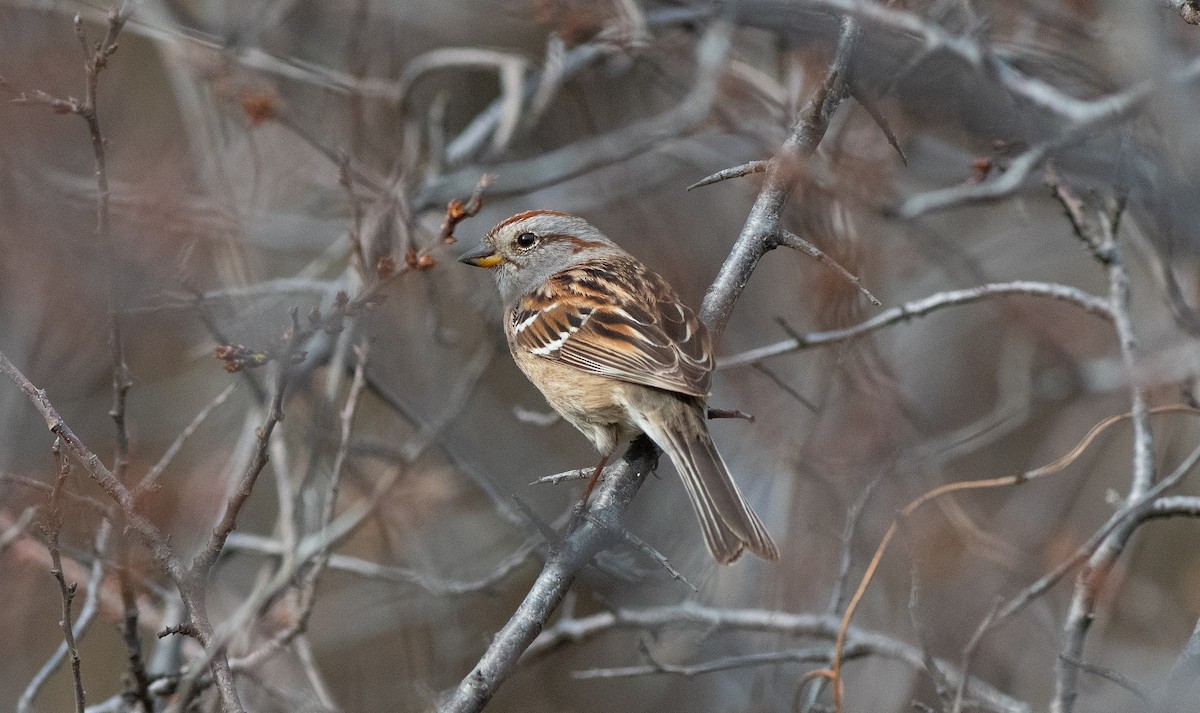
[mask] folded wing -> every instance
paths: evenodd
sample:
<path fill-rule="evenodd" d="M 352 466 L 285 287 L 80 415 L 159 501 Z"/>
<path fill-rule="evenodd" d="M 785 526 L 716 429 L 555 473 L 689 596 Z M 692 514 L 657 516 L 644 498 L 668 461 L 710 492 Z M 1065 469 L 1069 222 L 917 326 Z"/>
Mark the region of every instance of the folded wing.
<path fill-rule="evenodd" d="M 667 282 L 631 256 L 607 257 L 601 260 L 581 262 L 550 277 L 542 287 L 521 299 L 510 316 L 516 346 L 537 356 L 624 381 L 697 396 L 708 395 L 713 367 L 708 333 L 691 309 L 681 303 Z"/>

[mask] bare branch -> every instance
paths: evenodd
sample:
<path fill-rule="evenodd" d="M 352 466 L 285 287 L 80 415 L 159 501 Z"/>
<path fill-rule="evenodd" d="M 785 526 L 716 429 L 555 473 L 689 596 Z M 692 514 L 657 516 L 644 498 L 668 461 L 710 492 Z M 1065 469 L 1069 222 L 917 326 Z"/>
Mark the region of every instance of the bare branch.
<path fill-rule="evenodd" d="M 72 624 L 72 606 L 77 584 L 68 584 L 64 576 L 59 541 L 63 519 L 59 495 L 64 488 L 70 473 L 70 461 L 59 450 L 60 441 L 56 440 L 53 451 L 58 467 L 58 476 L 47 506 L 48 511 L 46 528 L 47 546 L 52 562 L 51 572 L 58 584 L 62 603 L 61 610 L 60 626 L 63 632 L 67 654 L 70 658 L 74 688 L 75 706 L 77 713 L 83 713 L 86 704 L 81 675 L 81 659 L 77 648 L 74 628 Z"/>
<path fill-rule="evenodd" d="M 1067 659 L 1066 663 L 1076 667 L 1082 671 L 1104 678 L 1137 697 L 1144 704 L 1150 704 L 1149 698 L 1142 688 L 1131 679 L 1117 671 L 1077 659 Z"/>
<path fill-rule="evenodd" d="M 166 540 L 154 525 L 136 512 L 133 497 L 125 487 L 89 448 L 83 444 L 58 414 L 43 390 L 36 388 L 12 363 L 7 356 L 0 352 L 0 370 L 21 389 L 41 414 L 50 432 L 61 438 L 71 453 L 109 497 L 113 499 L 121 509 L 124 518 L 151 551 L 161 566 L 177 580 L 183 580 L 183 565 L 173 554 Z"/>
<path fill-rule="evenodd" d="M 1113 316 L 1125 371 L 1129 374 L 1134 453 L 1130 487 L 1125 500 L 1126 508 L 1141 507 L 1149 495 L 1173 479 L 1169 478 L 1155 486 L 1153 441 L 1149 426 L 1149 408 L 1144 387 L 1136 378 L 1138 357 L 1136 336 L 1130 306 L 1130 283 L 1117 233 L 1118 211 L 1091 226 L 1077 225 L 1078 230 L 1085 231 L 1089 242 L 1099 246 L 1098 253 L 1108 258 L 1104 263 L 1110 284 L 1109 308 Z M 1052 713 L 1071 713 L 1077 695 L 1076 684 L 1078 669 L 1068 662 L 1082 660 L 1083 645 L 1094 616 L 1096 600 L 1112 567 L 1138 526 L 1137 520 L 1131 520 L 1109 533 L 1089 558 L 1077 577 L 1073 596 L 1063 625 L 1063 640 L 1059 657 L 1055 664 L 1055 693 L 1050 709 Z"/>
<path fill-rule="evenodd" d="M 135 498 L 155 485 L 157 480 L 171 463 L 183 446 L 205 421 L 212 412 L 223 404 L 236 388 L 236 383 L 231 383 L 203 408 L 197 414 L 193 419 L 167 448 L 159 460 L 138 483 L 131 493 Z"/>
<path fill-rule="evenodd" d="M 598 552 L 610 545 L 613 539 L 611 532 L 619 530 L 624 512 L 657 458 L 657 449 L 644 437 L 636 440 L 622 460 L 606 470 L 606 476 L 589 508 L 589 516 L 552 551 L 541 573 L 512 617 L 494 637 L 486 652 L 452 695 L 438 707 L 444 713 L 481 710 L 503 682 L 514 671 L 521 656 L 538 635 L 578 574 Z"/>
<path fill-rule="evenodd" d="M 578 644 L 614 630 L 638 630 L 657 631 L 668 627 L 698 629 L 713 633 L 729 631 L 760 632 L 791 636 L 813 636 L 829 640 L 837 636 L 839 625 L 837 616 L 826 614 L 807 614 L 755 609 L 721 609 L 688 602 L 680 605 L 639 609 L 621 609 L 581 618 L 562 619 L 541 633 L 527 651 L 524 662 L 531 663 L 567 645 Z M 857 655 L 873 655 L 902 662 L 918 671 L 923 668 L 923 657 L 918 648 L 883 634 L 850 626 L 847 637 L 847 647 Z M 978 679 L 971 678 L 966 686 L 976 703 L 987 710 L 1014 713 L 1031 711 L 1030 705 L 1014 699 Z M 938 659 L 937 664 L 952 684 L 958 684 L 958 673 L 950 663 Z"/>
<path fill-rule="evenodd" d="M 571 470 L 556 474 L 544 476 L 530 482 L 530 485 L 536 485 L 545 484 L 554 485 L 563 482 L 578 480 L 586 480 L 590 478 L 595 467 L 590 467 Z"/>
<path fill-rule="evenodd" d="M 736 669 L 788 663 L 816 663 L 826 660 L 830 652 L 829 646 L 813 646 L 786 651 L 764 652 L 724 657 L 696 664 L 686 665 L 667 664 L 656 661 L 647 665 L 612 668 L 599 668 L 573 672 L 571 677 L 577 680 L 612 679 L 619 678 L 641 677 L 664 674 L 689 678 L 707 674 Z M 864 650 L 860 647 L 847 657 L 858 657 L 863 656 Z"/>
<path fill-rule="evenodd" d="M 895 150 L 903 165 L 908 166 L 908 160 L 899 142 L 885 116 L 880 112 L 878 108 L 862 89 L 852 86 L 851 95 L 859 105 L 863 107 L 882 132 L 891 147 Z"/>
<path fill-rule="evenodd" d="M 795 351 L 842 342 L 925 315 L 946 307 L 973 303 L 998 296 L 1023 295 L 1053 299 L 1073 304 L 1091 314 L 1111 320 L 1113 316 L 1107 301 L 1071 286 L 1051 283 L 1017 281 L 1006 283 L 992 283 L 973 288 L 939 293 L 886 310 L 857 325 L 843 329 L 804 334 L 797 337 L 754 349 L 719 360 L 718 369 L 729 369 L 755 364 L 769 358 Z"/>
<path fill-rule="evenodd" d="M 846 77 L 860 34 L 857 23 L 847 18 L 843 23 L 836 52 L 822 83 L 798 117 L 787 139 L 768 164 L 765 182 L 729 255 L 706 293 L 700 312 L 701 319 L 709 326 L 715 340 L 719 337 L 732 312 L 734 306 L 760 259 L 775 246 L 773 238 L 779 234 L 783 208 L 800 178 L 797 167 L 802 160 L 814 152 L 828 128 L 830 119 L 849 91 Z"/>
<path fill-rule="evenodd" d="M 651 559 L 668 572 L 673 579 L 686 585 L 694 592 L 698 592 L 697 587 L 688 580 L 684 575 L 674 568 L 666 557 L 648 543 L 627 529 L 621 528 L 617 533 L 621 539 L 634 548 Z"/>
<path fill-rule="evenodd" d="M 220 555 L 226 539 L 236 526 L 236 521 L 241 509 L 251 495 L 258 476 L 268 462 L 268 448 L 272 432 L 283 417 L 282 405 L 287 383 L 288 363 L 278 364 L 274 381 L 272 398 L 264 424 L 256 431 L 257 447 L 251 461 L 232 496 L 225 506 L 224 512 L 215 526 L 207 544 L 194 557 L 189 565 L 189 576 L 198 582 L 206 582 L 212 566 Z M 289 345 L 289 351 L 294 347 L 294 343 Z"/>

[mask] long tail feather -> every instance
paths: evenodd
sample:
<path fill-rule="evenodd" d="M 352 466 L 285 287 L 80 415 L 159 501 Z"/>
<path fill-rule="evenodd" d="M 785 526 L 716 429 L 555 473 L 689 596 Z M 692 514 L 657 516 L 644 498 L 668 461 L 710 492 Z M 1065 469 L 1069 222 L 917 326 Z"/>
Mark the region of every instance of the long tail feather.
<path fill-rule="evenodd" d="M 638 424 L 667 454 L 680 474 L 699 521 L 709 550 L 718 562 L 725 564 L 735 561 L 746 548 L 765 560 L 776 560 L 779 556 L 778 549 L 763 524 L 741 495 L 711 438 L 699 409 L 679 401 L 677 407 L 659 412 L 668 417 L 655 419 L 641 417 Z"/>

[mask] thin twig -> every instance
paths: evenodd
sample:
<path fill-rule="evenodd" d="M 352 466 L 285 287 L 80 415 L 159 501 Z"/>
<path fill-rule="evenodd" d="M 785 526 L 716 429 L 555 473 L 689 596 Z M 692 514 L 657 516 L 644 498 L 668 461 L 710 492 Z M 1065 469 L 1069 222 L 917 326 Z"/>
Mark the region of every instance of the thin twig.
<path fill-rule="evenodd" d="M 666 628 L 699 629 L 710 634 L 735 631 L 761 632 L 790 636 L 810 636 L 828 640 L 836 637 L 840 629 L 838 617 L 826 614 L 798 613 L 757 609 L 726 609 L 687 602 L 676 605 L 638 609 L 618 609 L 585 617 L 560 619 L 541 633 L 525 654 L 525 663 L 532 663 L 567 645 L 583 643 L 608 632 L 620 630 L 660 631 Z M 918 648 L 882 633 L 851 627 L 847 632 L 847 650 L 899 661 L 917 670 L 923 667 L 923 657 Z M 976 678 L 971 678 L 967 686 L 973 698 L 983 710 L 1012 713 L 1029 713 L 1031 707 Z M 957 685 L 959 673 L 950 662 L 936 660 L 952 684 Z"/>
<path fill-rule="evenodd" d="M 1125 371 L 1130 377 L 1131 416 L 1133 425 L 1133 460 L 1130 487 L 1125 499 L 1125 507 L 1132 508 L 1145 501 L 1148 493 L 1155 492 L 1153 440 L 1149 425 L 1149 409 L 1144 386 L 1136 377 L 1138 356 L 1137 341 L 1131 309 L 1130 282 L 1118 236 L 1120 210 L 1113 210 L 1092 226 L 1076 226 L 1077 230 L 1085 231 L 1091 242 L 1101 246 L 1098 253 L 1106 258 L 1103 263 L 1109 278 L 1110 293 L 1109 299 Z M 1051 713 L 1071 713 L 1077 695 L 1076 684 L 1078 669 L 1069 663 L 1073 660 L 1082 660 L 1084 642 L 1093 620 L 1096 601 L 1110 571 L 1138 526 L 1136 521 L 1130 520 L 1108 534 L 1078 574 L 1072 599 L 1064 621 L 1060 655 L 1055 664 L 1055 694 L 1050 707 Z"/>
<path fill-rule="evenodd" d="M 688 580 L 684 575 L 674 568 L 666 557 L 644 540 L 627 529 L 622 528 L 617 533 L 625 542 L 654 561 L 665 570 L 674 580 L 682 582 L 694 592 L 698 592 L 697 587 Z"/>
<path fill-rule="evenodd" d="M 890 146 L 895 150 L 903 165 L 908 166 L 908 160 L 898 140 L 885 117 L 861 88 L 852 85 L 850 94 L 856 101 L 868 114 L 876 124 L 884 135 Z"/>
<path fill-rule="evenodd" d="M 299 588 L 300 605 L 299 612 L 289 626 L 275 635 L 267 644 L 240 660 L 241 667 L 247 669 L 256 667 L 287 646 L 307 630 L 307 626 L 316 602 L 315 592 L 318 581 L 329 560 L 333 539 L 326 537 L 322 545 L 313 556 L 311 565 Z M 356 365 L 353 379 L 341 413 L 341 435 L 331 474 L 321 518 L 321 529 L 327 532 L 333 520 L 340 483 L 349 455 L 349 445 L 360 397 L 364 388 L 367 348 L 365 342 L 356 348 Z"/>
<path fill-rule="evenodd" d="M 143 710 L 149 712 L 154 710 L 154 703 L 149 691 L 150 677 L 147 671 L 141 645 L 138 608 L 132 580 L 128 570 L 128 557 L 123 550 L 121 556 L 121 565 L 118 574 L 123 610 L 122 633 L 127 655 L 127 673 L 123 697 L 134 711 L 140 705 Z"/>
<path fill-rule="evenodd" d="M 84 59 L 84 96 L 82 100 L 71 97 L 64 100 L 40 91 L 22 93 L 12 102 L 20 104 L 39 104 L 48 106 L 56 112 L 74 114 L 82 118 L 87 125 L 92 146 L 96 187 L 96 214 L 94 236 L 105 256 L 108 294 L 109 346 L 112 365 L 112 406 L 109 413 L 115 427 L 115 451 L 112 469 L 116 477 L 122 481 L 128 458 L 129 440 L 126 412 L 127 394 L 132 384 L 126 360 L 122 323 L 122 310 L 117 269 L 120 262 L 117 255 L 116 244 L 111 235 L 110 196 L 106 156 L 107 143 L 101 130 L 97 106 L 99 76 L 118 47 L 117 39 L 133 10 L 133 0 L 124 0 L 119 7 L 108 12 L 106 31 L 102 39 L 94 44 L 90 43 L 81 17 L 77 14 L 73 19 L 75 35 L 82 48 Z"/>
<path fill-rule="evenodd" d="M 231 383 L 198 412 L 192 420 L 180 433 L 168 447 L 155 465 L 143 477 L 133 489 L 132 493 L 135 498 L 154 486 L 156 482 L 188 440 L 205 421 L 212 412 L 223 404 L 236 388 L 236 383 Z"/>
<path fill-rule="evenodd" d="M 977 629 L 964 647 L 961 659 L 960 668 L 964 673 L 964 677 L 969 674 L 969 669 L 975 654 L 985 634 L 995 621 L 999 610 L 1003 602 L 998 598 L 993 604 Z M 961 678 L 959 684 L 955 689 L 953 700 L 948 713 L 960 713 L 965 703 L 965 688 L 962 684 Z"/>
<path fill-rule="evenodd" d="M 834 688 L 835 709 L 841 711 L 840 685 L 841 679 L 841 664 L 840 655 L 846 640 L 846 633 L 857 609 L 890 543 L 898 531 L 901 523 L 926 504 L 944 496 L 958 492 L 1018 485 L 1058 473 L 1077 459 L 1100 434 L 1112 425 L 1133 417 L 1130 412 L 1106 418 L 1091 428 L 1085 436 L 1071 449 L 1050 464 L 1014 475 L 987 479 L 947 483 L 930 490 L 908 503 L 892 521 L 877 547 L 843 616 L 835 646 L 835 656 L 831 669 L 831 677 Z M 1194 453 L 1196 460 L 1189 459 L 1185 463 L 1188 470 L 1200 457 L 1200 448 Z M 1181 467 L 1176 473 L 1178 480 L 1187 470 Z M 1168 410 L 1193 411 L 1185 407 L 1172 407 Z"/>
<path fill-rule="evenodd" d="M 74 622 L 73 634 L 76 641 L 80 640 L 99 612 L 101 585 L 106 573 L 106 563 L 103 552 L 113 529 L 109 521 L 103 521 L 95 538 L 97 556 L 92 560 L 85 599 Z M 57 669 L 68 654 L 67 644 L 64 640 L 32 678 L 18 701 L 17 708 L 18 713 L 31 713 L 34 709 L 33 702 L 40 689 Z M 60 500 L 64 495 L 73 500 L 72 494 L 65 490 L 60 492 Z M 53 486 L 40 484 L 45 486 L 47 493 L 52 492 Z"/>
<path fill-rule="evenodd" d="M 861 279 L 849 271 L 837 261 L 808 241 L 785 229 L 780 229 L 777 237 L 780 245 L 791 248 L 804 253 L 815 259 L 824 266 L 848 281 L 874 305 L 878 306 L 882 304 L 863 284 Z"/>
<path fill-rule="evenodd" d="M 289 366 L 287 360 L 277 365 L 272 392 L 272 397 L 264 423 L 256 432 L 257 447 L 252 458 L 235 491 L 225 506 L 224 512 L 214 528 L 208 542 L 194 557 L 188 567 L 190 576 L 197 581 L 207 582 L 209 572 L 221 553 L 226 539 L 236 526 L 237 517 L 253 491 L 256 480 L 268 461 L 268 448 L 272 432 L 283 417 L 283 402 L 288 382 Z M 295 333 L 289 343 L 289 353 L 295 346 Z"/>
<path fill-rule="evenodd" d="M 12 363 L 4 353 L 0 352 L 0 370 L 22 390 L 33 405 L 41 414 L 50 432 L 59 437 L 74 457 L 108 496 L 121 508 L 122 514 L 128 524 L 148 548 L 165 571 L 178 581 L 183 580 L 184 566 L 173 553 L 166 539 L 154 525 L 137 513 L 132 495 L 96 455 L 78 438 L 61 417 L 47 397 L 44 390 L 38 389 Z"/>
<path fill-rule="evenodd" d="M 922 564 L 919 549 L 919 543 L 915 542 L 908 519 L 901 519 L 900 524 L 910 561 L 910 585 L 908 607 L 909 618 L 919 642 L 925 671 L 932 681 L 937 695 L 944 711 L 953 697 L 951 685 L 939 667 L 933 655 L 928 633 L 920 615 L 921 570 Z M 960 678 L 959 685 L 965 688 L 966 674 L 964 669 L 964 675 Z M 844 652 L 841 657 L 843 662 L 846 658 Z"/>
<path fill-rule="evenodd" d="M 829 646 L 813 646 L 784 651 L 777 651 L 728 656 L 696 664 L 684 665 L 667 664 L 656 661 L 648 665 L 607 668 L 597 668 L 571 672 L 571 678 L 578 680 L 610 679 L 640 677 L 663 674 L 688 678 L 735 669 L 790 663 L 808 663 L 821 662 L 828 657 L 830 650 Z M 861 657 L 865 650 L 860 648 L 846 657 Z"/>
<path fill-rule="evenodd" d="M 86 706 L 85 697 L 81 674 L 81 660 L 76 643 L 76 639 L 72 622 L 72 604 L 76 590 L 76 583 L 68 584 L 64 575 L 59 540 L 63 519 L 59 495 L 63 490 L 70 473 L 70 461 L 60 451 L 60 440 L 56 440 L 52 450 L 57 467 L 58 475 L 47 505 L 47 523 L 45 527 L 47 546 L 52 562 L 51 572 L 58 584 L 61 598 L 61 616 L 59 624 L 62 630 L 71 666 L 74 685 L 74 699 L 77 713 L 83 713 Z"/>
<path fill-rule="evenodd" d="M 1111 682 L 1135 696 L 1144 704 L 1150 704 L 1149 697 L 1135 681 L 1117 671 L 1078 659 L 1066 659 L 1067 664 L 1074 666 L 1080 670 L 1097 676 Z"/>
<path fill-rule="evenodd" d="M 555 474 L 540 477 L 528 484 L 533 485 L 538 485 L 547 484 L 554 485 L 562 482 L 566 482 L 578 480 L 586 480 L 590 478 L 592 473 L 595 469 L 594 467 L 575 469 Z"/>

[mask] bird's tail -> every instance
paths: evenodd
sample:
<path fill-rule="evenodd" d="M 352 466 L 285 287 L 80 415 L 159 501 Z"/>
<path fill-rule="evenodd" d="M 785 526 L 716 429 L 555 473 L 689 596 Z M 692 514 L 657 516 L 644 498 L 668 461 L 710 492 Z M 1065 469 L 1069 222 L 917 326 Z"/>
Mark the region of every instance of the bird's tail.
<path fill-rule="evenodd" d="M 749 550 L 765 560 L 776 560 L 779 556 L 778 549 L 759 518 L 743 498 L 709 435 L 702 408 L 680 402 L 678 408 L 664 409 L 666 418 L 655 419 L 642 418 L 638 424 L 668 455 L 680 475 L 699 520 L 708 549 L 719 563 L 727 564 L 737 560 L 743 550 Z"/>

